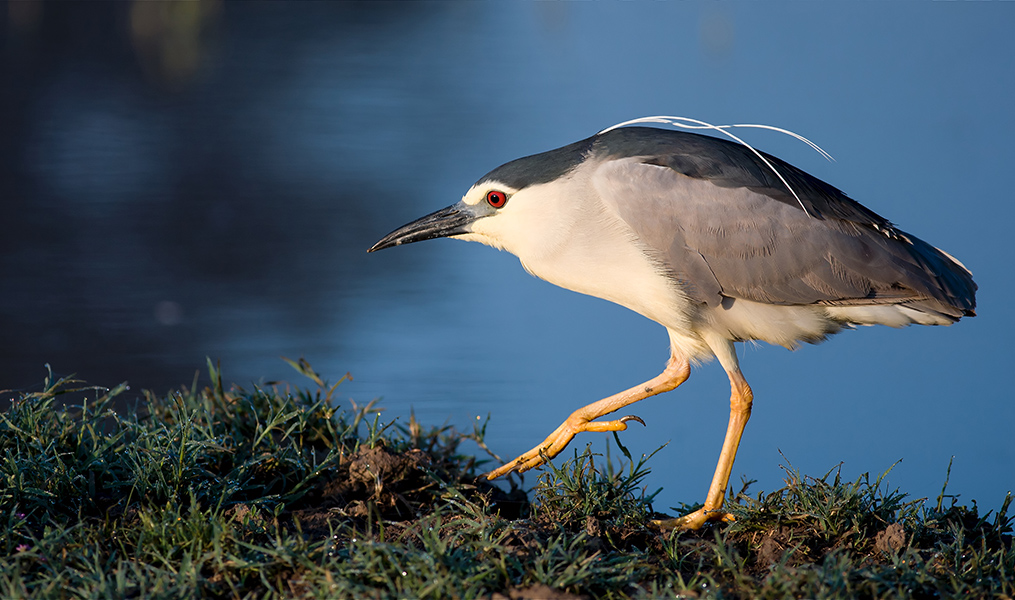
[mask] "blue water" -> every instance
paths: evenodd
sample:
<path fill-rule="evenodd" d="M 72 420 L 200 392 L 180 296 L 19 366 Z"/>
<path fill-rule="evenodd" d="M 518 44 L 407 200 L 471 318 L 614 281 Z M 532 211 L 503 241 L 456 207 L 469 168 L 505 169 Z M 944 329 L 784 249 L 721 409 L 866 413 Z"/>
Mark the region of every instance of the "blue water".
<path fill-rule="evenodd" d="M 506 460 L 535 445 L 575 408 L 655 376 L 669 356 L 664 328 L 618 306 L 555 288 L 524 273 L 514 257 L 477 245 L 442 239 L 367 255 L 365 249 L 395 227 L 455 201 L 485 172 L 510 159 L 564 145 L 620 121 L 651 114 L 685 115 L 720 123 L 759 122 L 790 128 L 818 142 L 838 159 L 830 164 L 799 143 L 771 133 L 750 133 L 749 141 L 825 179 L 897 224 L 962 259 L 980 283 L 978 316 L 948 328 L 866 328 L 796 352 L 761 345 L 741 348 L 741 362 L 757 398 L 731 480 L 756 479 L 755 492 L 780 486 L 786 460 L 810 476 L 842 464 L 846 477 L 881 472 L 898 461 L 888 481 L 918 496 L 936 497 L 954 455 L 950 491 L 994 509 L 1015 483 L 1011 374 L 1013 320 L 1004 300 L 1014 294 L 1009 229 L 1013 214 L 1008 174 L 1012 160 L 1015 4 L 788 5 L 655 3 L 227 4 L 184 19 L 135 4 L 47 4 L 42 12 L 7 4 L 0 76 L 0 282 L 4 343 L 0 348 L 0 388 L 36 389 L 46 363 L 96 384 L 165 390 L 190 381 L 209 356 L 239 385 L 299 377 L 277 357 L 305 357 L 330 381 L 352 372 L 339 396 L 363 404 L 379 396 L 387 417 L 469 429 L 490 414 L 487 443 Z M 656 508 L 703 500 L 726 426 L 728 383 L 717 363 L 696 369 L 684 387 L 631 407 L 649 426 L 634 424 L 621 438 L 638 455 L 668 444 L 654 459 L 649 491 L 664 487 Z M 591 433 L 575 440 L 602 451 L 609 436 Z"/>

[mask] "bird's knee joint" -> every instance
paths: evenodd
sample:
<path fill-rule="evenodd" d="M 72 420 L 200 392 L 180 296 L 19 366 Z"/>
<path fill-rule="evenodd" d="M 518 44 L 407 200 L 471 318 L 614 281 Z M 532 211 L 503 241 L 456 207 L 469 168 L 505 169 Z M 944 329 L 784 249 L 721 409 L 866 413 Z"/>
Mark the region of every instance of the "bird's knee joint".
<path fill-rule="evenodd" d="M 753 403 L 753 394 L 749 386 L 745 385 L 735 387 L 730 399 L 731 410 L 750 414 Z"/>

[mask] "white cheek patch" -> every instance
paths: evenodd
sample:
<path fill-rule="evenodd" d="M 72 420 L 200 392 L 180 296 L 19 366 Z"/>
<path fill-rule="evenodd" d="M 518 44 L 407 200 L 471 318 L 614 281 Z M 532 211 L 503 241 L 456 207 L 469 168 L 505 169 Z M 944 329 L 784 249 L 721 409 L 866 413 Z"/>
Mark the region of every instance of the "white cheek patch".
<path fill-rule="evenodd" d="M 462 234 L 454 236 L 454 239 L 456 239 L 473 242 L 477 242 L 500 250 L 504 250 L 504 248 L 497 240 L 482 233 L 470 232 L 471 233 Z"/>

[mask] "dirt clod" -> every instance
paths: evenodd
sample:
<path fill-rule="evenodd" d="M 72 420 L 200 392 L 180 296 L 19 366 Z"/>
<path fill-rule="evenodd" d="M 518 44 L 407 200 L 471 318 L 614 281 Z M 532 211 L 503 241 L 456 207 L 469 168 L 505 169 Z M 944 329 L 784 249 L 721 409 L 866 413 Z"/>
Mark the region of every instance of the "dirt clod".
<path fill-rule="evenodd" d="M 774 536 L 768 535 L 762 541 L 758 550 L 757 559 L 758 566 L 766 567 L 779 562 L 782 558 L 784 551 L 783 545 L 779 543 Z"/>
<path fill-rule="evenodd" d="M 906 540 L 905 532 L 901 523 L 892 523 L 884 530 L 877 533 L 875 537 L 875 550 L 884 553 L 890 553 L 897 552 L 905 546 Z"/>

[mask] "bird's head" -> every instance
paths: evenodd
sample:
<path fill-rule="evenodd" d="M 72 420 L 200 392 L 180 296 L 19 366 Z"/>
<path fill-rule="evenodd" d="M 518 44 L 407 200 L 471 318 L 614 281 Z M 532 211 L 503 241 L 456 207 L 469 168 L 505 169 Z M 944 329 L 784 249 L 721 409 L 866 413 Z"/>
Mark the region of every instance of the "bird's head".
<path fill-rule="evenodd" d="M 552 151 L 512 161 L 488 173 L 470 188 L 460 202 L 425 216 L 393 231 L 370 248 L 369 252 L 424 240 L 445 237 L 475 241 L 508 251 L 524 259 L 551 251 L 564 237 L 564 233 L 575 216 L 574 206 L 566 207 L 568 195 L 575 190 L 573 174 L 585 159 L 586 141 Z"/>

